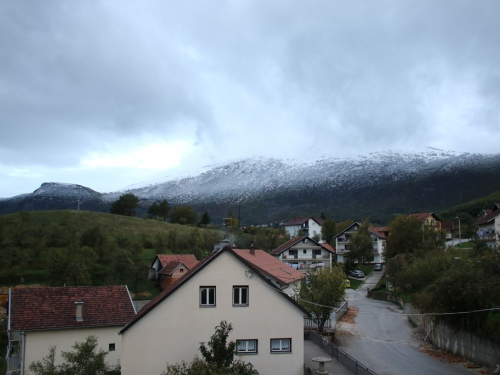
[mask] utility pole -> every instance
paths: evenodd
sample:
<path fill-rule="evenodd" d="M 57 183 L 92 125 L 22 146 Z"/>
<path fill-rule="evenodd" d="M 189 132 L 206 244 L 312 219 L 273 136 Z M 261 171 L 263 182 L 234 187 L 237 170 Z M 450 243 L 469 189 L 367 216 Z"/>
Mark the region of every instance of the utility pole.
<path fill-rule="evenodd" d="M 78 187 L 78 194 L 77 207 L 78 212 L 80 209 L 80 190 L 81 186 L 79 184 Z"/>
<path fill-rule="evenodd" d="M 459 222 L 459 245 L 461 245 L 461 228 L 460 223 L 460 219 L 457 215 L 456 219 L 457 218 Z"/>

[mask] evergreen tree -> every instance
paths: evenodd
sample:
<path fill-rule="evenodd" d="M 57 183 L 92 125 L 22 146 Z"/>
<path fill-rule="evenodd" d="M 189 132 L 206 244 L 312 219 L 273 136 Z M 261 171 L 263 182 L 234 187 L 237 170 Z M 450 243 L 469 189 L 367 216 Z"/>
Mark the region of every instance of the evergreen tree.
<path fill-rule="evenodd" d="M 201 220 L 201 224 L 205 226 L 205 229 L 209 223 L 210 225 L 211 220 L 210 216 L 207 211 L 205 211 L 202 216 Z"/>
<path fill-rule="evenodd" d="M 136 211 L 135 211 L 137 207 L 139 202 L 139 198 L 131 193 L 121 195 L 117 201 L 113 202 L 111 206 L 110 213 L 115 214 L 127 216 L 136 216 Z"/>
<path fill-rule="evenodd" d="M 328 244 L 332 245 L 332 241 L 335 236 L 336 232 L 336 225 L 334 220 L 332 219 L 326 219 L 323 224 L 322 227 L 321 233 L 322 239 L 328 243 Z"/>
<path fill-rule="evenodd" d="M 156 219 L 159 214 L 160 210 L 160 207 L 155 201 L 148 209 L 147 213 L 156 220 Z"/>
<path fill-rule="evenodd" d="M 165 198 L 160 204 L 159 206 L 158 215 L 162 217 L 163 217 L 164 221 L 166 221 L 170 210 L 169 204 Z"/>

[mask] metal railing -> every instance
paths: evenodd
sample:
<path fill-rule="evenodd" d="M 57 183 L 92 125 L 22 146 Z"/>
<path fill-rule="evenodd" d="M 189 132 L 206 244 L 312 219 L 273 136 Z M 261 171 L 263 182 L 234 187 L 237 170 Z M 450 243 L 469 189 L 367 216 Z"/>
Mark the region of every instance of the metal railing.
<path fill-rule="evenodd" d="M 320 347 L 324 351 L 334 359 L 345 367 L 351 372 L 356 375 L 377 375 L 376 373 L 334 345 L 325 339 L 319 334 L 315 332 L 310 332 L 310 338 L 312 342 Z"/>
<path fill-rule="evenodd" d="M 304 318 L 304 328 L 307 329 L 318 329 L 318 325 L 317 323 L 318 319 L 314 318 Z M 324 329 L 331 329 L 332 327 L 331 320 L 329 319 L 325 322 L 324 327 Z"/>
<path fill-rule="evenodd" d="M 20 369 L 21 366 L 19 357 L 10 357 L 8 358 L 7 359 L 7 370 L 16 370 Z"/>

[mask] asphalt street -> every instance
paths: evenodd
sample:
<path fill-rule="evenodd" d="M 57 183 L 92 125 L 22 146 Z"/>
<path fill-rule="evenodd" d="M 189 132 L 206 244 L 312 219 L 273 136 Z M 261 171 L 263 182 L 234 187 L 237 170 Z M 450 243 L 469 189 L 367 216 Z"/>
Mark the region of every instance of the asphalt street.
<path fill-rule="evenodd" d="M 337 323 L 337 343 L 341 349 L 380 375 L 477 375 L 478 373 L 459 364 L 446 363 L 432 357 L 420 351 L 424 344 L 422 335 L 411 325 L 399 306 L 393 303 L 375 300 L 366 297 L 367 290 L 374 287 L 382 276 L 382 272 L 373 272 L 366 277 L 365 283 L 356 291 L 347 289 L 347 299 L 350 307 L 358 309 L 354 324 L 341 322 Z"/>

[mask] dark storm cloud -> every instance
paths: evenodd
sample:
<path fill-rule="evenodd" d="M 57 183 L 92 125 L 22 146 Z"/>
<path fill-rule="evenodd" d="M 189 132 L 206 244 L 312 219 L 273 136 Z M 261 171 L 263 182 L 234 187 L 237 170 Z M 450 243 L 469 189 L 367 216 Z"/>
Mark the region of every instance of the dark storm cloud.
<path fill-rule="evenodd" d="M 135 140 L 185 141 L 192 145 L 190 160 L 207 163 L 254 155 L 303 157 L 307 148 L 313 153 L 356 154 L 383 149 L 408 149 L 429 146 L 466 151 L 497 152 L 496 132 L 500 129 L 500 2 L 448 0 L 354 2 L 350 1 L 317 1 L 308 3 L 293 1 L 211 2 L 189 1 L 89 1 L 81 2 L 0 0 L 0 165 L 22 167 L 37 165 L 77 168 L 79 162 L 90 154 L 109 153 Z"/>

